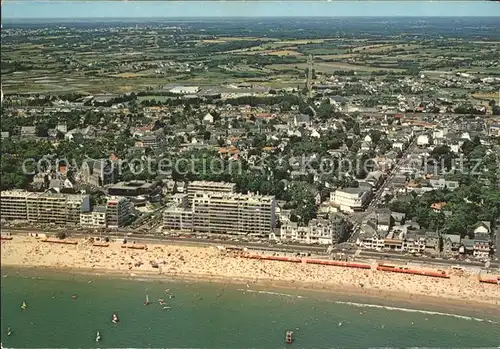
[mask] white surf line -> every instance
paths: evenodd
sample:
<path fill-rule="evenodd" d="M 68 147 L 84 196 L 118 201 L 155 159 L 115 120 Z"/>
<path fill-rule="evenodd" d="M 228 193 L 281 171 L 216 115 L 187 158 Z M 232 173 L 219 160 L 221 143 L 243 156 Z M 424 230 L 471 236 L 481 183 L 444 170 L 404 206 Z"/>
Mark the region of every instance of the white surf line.
<path fill-rule="evenodd" d="M 252 293 L 266 294 L 279 296 L 292 297 L 303 299 L 304 298 L 308 298 L 300 295 L 297 295 L 282 293 L 267 291 L 256 290 L 246 289 L 238 289 L 238 291 L 242 291 Z"/>
<path fill-rule="evenodd" d="M 416 309 L 395 307 L 387 306 L 372 304 L 368 304 L 351 302 L 339 301 L 335 301 L 336 304 L 341 304 L 354 306 L 359 307 L 377 308 L 381 309 L 401 311 L 405 312 L 418 313 L 433 315 L 453 317 L 466 320 L 472 320 L 480 322 L 486 322 L 494 324 L 499 323 L 491 320 L 472 317 L 457 314 L 445 313 L 433 311 L 422 310 Z"/>

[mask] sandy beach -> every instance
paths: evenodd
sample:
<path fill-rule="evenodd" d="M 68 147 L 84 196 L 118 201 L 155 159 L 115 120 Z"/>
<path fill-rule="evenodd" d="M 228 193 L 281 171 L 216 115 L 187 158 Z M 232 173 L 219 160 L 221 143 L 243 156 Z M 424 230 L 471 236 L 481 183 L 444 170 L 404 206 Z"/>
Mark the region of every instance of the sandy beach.
<path fill-rule="evenodd" d="M 451 278 L 444 279 L 376 271 L 297 263 L 291 263 L 245 259 L 223 251 L 215 247 L 205 247 L 174 245 L 158 245 L 148 244 L 148 250 L 138 250 L 123 248 L 121 242 L 110 242 L 109 247 L 98 247 L 85 240 L 79 240 L 77 245 L 72 245 L 45 243 L 32 237 L 15 236 L 12 241 L 1 241 L 1 259 L 3 267 L 40 267 L 102 273 L 122 273 L 129 276 L 148 275 L 158 277 L 171 277 L 187 279 L 201 279 L 218 282 L 235 282 L 253 284 L 272 284 L 289 287 L 358 294 L 412 300 L 423 299 L 423 297 L 440 299 L 444 302 L 462 303 L 466 305 L 481 305 L 492 310 L 500 305 L 500 289 L 498 285 L 479 283 L 477 275 L 463 274 L 451 274 Z M 156 263 L 158 267 L 154 268 L 151 263 Z"/>

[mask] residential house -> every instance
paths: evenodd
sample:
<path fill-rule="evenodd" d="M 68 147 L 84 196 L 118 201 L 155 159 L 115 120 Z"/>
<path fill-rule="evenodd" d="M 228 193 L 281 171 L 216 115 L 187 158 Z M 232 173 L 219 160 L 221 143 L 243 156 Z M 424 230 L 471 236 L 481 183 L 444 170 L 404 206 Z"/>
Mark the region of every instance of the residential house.
<path fill-rule="evenodd" d="M 68 132 L 67 125 L 65 124 L 60 124 L 56 125 L 56 126 L 55 130 L 64 134 Z"/>
<path fill-rule="evenodd" d="M 22 126 L 21 129 L 21 137 L 35 137 L 37 133 L 36 128 L 35 126 Z"/>
<path fill-rule="evenodd" d="M 446 206 L 446 202 L 439 202 L 431 204 L 431 208 L 432 208 L 434 212 L 439 212 Z"/>
<path fill-rule="evenodd" d="M 404 250 L 410 253 L 423 254 L 426 249 L 426 241 L 425 232 L 420 230 L 414 231 L 408 230 L 404 242 L 403 250 Z"/>
<path fill-rule="evenodd" d="M 309 115 L 305 114 L 295 114 L 293 120 L 293 124 L 295 127 L 302 126 L 302 125 L 309 126 L 311 123 L 311 118 Z"/>
<path fill-rule="evenodd" d="M 210 124 L 214 123 L 214 116 L 212 114 L 208 113 L 203 117 L 203 123 L 206 124 Z"/>
<path fill-rule="evenodd" d="M 452 255 L 456 254 L 459 250 L 461 243 L 461 239 L 460 235 L 454 234 L 444 234 L 442 235 L 443 247 L 443 253 L 447 255 Z"/>
<path fill-rule="evenodd" d="M 356 242 L 357 245 L 363 248 L 380 251 L 385 247 L 384 235 L 377 232 L 376 227 L 369 223 L 363 223 L 360 228 L 360 233 L 358 238 Z"/>
<path fill-rule="evenodd" d="M 392 148 L 395 149 L 400 150 L 398 151 L 403 151 L 404 145 L 404 143 L 397 141 L 392 144 Z"/>
<path fill-rule="evenodd" d="M 430 142 L 429 141 L 429 136 L 427 135 L 419 135 L 417 139 L 417 146 L 422 147 L 426 147 L 428 146 Z"/>
<path fill-rule="evenodd" d="M 479 236 L 474 238 L 473 243 L 474 241 L 473 250 L 473 256 L 479 259 L 484 260 L 489 258 L 490 257 L 491 249 L 491 242 L 489 236 L 481 235 Z"/>
<path fill-rule="evenodd" d="M 151 134 L 147 134 L 139 137 L 139 139 L 135 144 L 136 147 L 150 148 L 153 149 L 158 148 L 161 142 L 161 138 L 157 135 L 152 133 Z"/>
<path fill-rule="evenodd" d="M 491 223 L 488 221 L 480 221 L 475 225 L 473 233 L 475 238 L 480 236 L 489 238 L 491 233 Z"/>
<path fill-rule="evenodd" d="M 373 185 L 373 187 L 377 188 L 381 185 L 384 180 L 384 173 L 381 171 L 371 171 L 373 172 L 369 172 L 366 177 L 366 178 L 362 181 L 367 182 Z"/>
<path fill-rule="evenodd" d="M 429 232 L 425 232 L 425 252 L 431 254 L 438 254 L 441 250 L 441 239 L 439 233 L 436 231 L 427 231 Z"/>
<path fill-rule="evenodd" d="M 459 187 L 459 182 L 457 181 L 447 181 L 445 178 L 441 177 L 434 177 L 430 179 L 429 178 L 429 183 L 432 187 L 432 188 L 436 190 L 439 189 L 445 189 L 445 188 L 451 191 L 452 191 Z"/>
<path fill-rule="evenodd" d="M 467 238 L 462 240 L 461 239 L 461 244 L 459 248 L 459 253 L 471 256 L 474 254 L 474 240 L 472 239 Z"/>
<path fill-rule="evenodd" d="M 384 208 L 376 210 L 377 224 L 377 229 L 379 232 L 386 233 L 390 230 L 391 226 L 391 210 L 387 208 Z"/>
<path fill-rule="evenodd" d="M 363 151 L 369 151 L 371 148 L 371 143 L 365 142 L 365 141 L 361 143 L 361 145 L 360 149 Z"/>
<path fill-rule="evenodd" d="M 312 244 L 316 244 L 329 245 L 341 242 L 345 238 L 346 228 L 346 222 L 342 216 L 334 213 L 327 218 L 322 218 L 312 219 L 309 223 L 307 227 L 301 227 L 295 222 L 291 222 L 284 211 L 281 219 L 280 236 L 281 241 L 291 241 Z"/>
<path fill-rule="evenodd" d="M 402 175 L 395 175 L 392 180 L 392 186 L 395 188 L 393 189 L 401 190 L 405 191 L 403 190 L 406 188 L 407 180 L 406 176 Z"/>
<path fill-rule="evenodd" d="M 392 211 L 391 214 L 391 218 L 393 221 L 395 225 L 401 225 L 403 224 L 407 214 L 403 213 Z"/>

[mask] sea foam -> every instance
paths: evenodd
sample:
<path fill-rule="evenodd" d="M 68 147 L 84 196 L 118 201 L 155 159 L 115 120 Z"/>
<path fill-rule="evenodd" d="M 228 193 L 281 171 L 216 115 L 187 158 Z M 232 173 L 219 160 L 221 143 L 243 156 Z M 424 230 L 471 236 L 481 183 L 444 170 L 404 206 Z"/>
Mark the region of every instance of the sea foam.
<path fill-rule="evenodd" d="M 497 324 L 499 323 L 491 320 L 468 316 L 456 314 L 439 312 L 435 311 L 430 311 L 418 309 L 395 307 L 373 304 L 342 301 L 334 301 L 334 303 L 339 304 L 352 306 L 366 308 L 377 308 L 386 310 L 407 312 L 410 313 L 418 313 L 439 316 L 443 316 L 452 317 L 464 320 L 474 321 L 481 322 L 485 322 L 493 324 Z M 238 289 L 238 291 L 253 293 L 266 294 L 278 296 L 298 298 L 300 299 L 304 299 L 308 297 L 306 297 L 299 295 L 267 291 L 247 289 Z"/>
<path fill-rule="evenodd" d="M 341 301 L 336 301 L 333 303 L 347 305 L 358 307 L 369 308 L 376 308 L 388 310 L 408 312 L 411 313 L 418 313 L 431 315 L 452 317 L 465 320 L 471 320 L 481 322 L 487 322 L 489 323 L 496 324 L 499 323 L 491 320 L 473 317 L 456 314 L 439 312 L 435 311 L 431 311 L 416 309 L 396 307 L 386 306 L 381 305 L 360 303 Z"/>
<path fill-rule="evenodd" d="M 278 296 L 290 297 L 302 299 L 306 298 L 306 297 L 299 295 L 289 294 L 285 293 L 281 293 L 269 291 L 256 290 L 246 289 L 238 289 L 238 291 L 242 291 L 252 293 L 266 294 Z"/>

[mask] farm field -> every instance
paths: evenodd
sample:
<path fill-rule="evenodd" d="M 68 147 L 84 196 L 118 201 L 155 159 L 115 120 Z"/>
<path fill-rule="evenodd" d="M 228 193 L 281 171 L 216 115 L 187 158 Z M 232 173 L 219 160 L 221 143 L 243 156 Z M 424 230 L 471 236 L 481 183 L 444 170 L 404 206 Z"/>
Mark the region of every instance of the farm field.
<path fill-rule="evenodd" d="M 413 34 L 404 34 L 416 30 L 408 24 L 400 23 L 392 29 L 383 24 L 357 22 L 339 26 L 335 21 L 309 25 L 316 29 L 307 34 L 301 31 L 301 23 L 286 23 L 279 26 L 265 22 L 256 23 L 249 19 L 240 23 L 198 24 L 179 22 L 166 27 L 158 25 L 145 32 L 127 27 L 114 27 L 112 36 L 105 30 L 82 29 L 68 28 L 39 35 L 35 31 L 29 35 L 15 28 L 4 30 L 2 41 L 2 64 L 1 79 L 4 90 L 14 93 L 65 93 L 69 91 L 93 94 L 102 93 L 120 93 L 133 90 L 160 89 L 167 84 L 182 84 L 213 85 L 248 82 L 253 84 L 287 86 L 303 83 L 309 54 L 313 56 L 313 68 L 316 73 L 331 74 L 338 71 L 358 72 L 363 75 L 378 74 L 398 74 L 402 77 L 417 74 L 421 71 L 431 71 L 435 74 L 465 72 L 483 75 L 499 74 L 498 57 L 500 41 L 495 39 L 470 40 L 466 43 L 445 33 L 435 40 L 421 39 Z M 363 25 L 369 26 L 372 34 L 365 35 Z M 179 32 L 172 31 L 172 27 L 183 28 Z M 344 34 L 348 28 L 353 35 Z M 390 30 L 398 35 L 389 35 Z"/>

